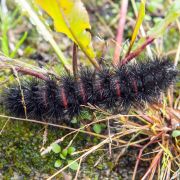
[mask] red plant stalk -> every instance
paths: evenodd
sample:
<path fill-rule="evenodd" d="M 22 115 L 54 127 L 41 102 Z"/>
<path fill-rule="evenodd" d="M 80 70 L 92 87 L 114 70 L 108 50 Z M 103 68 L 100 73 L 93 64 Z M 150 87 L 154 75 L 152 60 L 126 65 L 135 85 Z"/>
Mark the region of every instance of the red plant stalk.
<path fill-rule="evenodd" d="M 141 117 L 147 121 L 149 123 L 153 124 L 154 122 L 153 121 L 149 116 L 145 115 L 141 115 Z"/>
<path fill-rule="evenodd" d="M 118 27 L 116 39 L 116 43 L 117 41 L 114 53 L 114 57 L 113 62 L 114 65 L 118 65 L 119 61 L 120 54 L 121 50 L 121 47 L 123 39 L 124 30 L 126 18 L 127 11 L 128 5 L 128 0 L 122 0 L 121 8 L 119 13 L 120 17 Z"/>
<path fill-rule="evenodd" d="M 4 69 L 8 68 L 16 71 L 17 72 L 21 72 L 21 73 L 30 75 L 46 81 L 48 80 L 48 78 L 45 74 L 44 76 L 43 74 L 33 70 L 25 67 L 25 65 L 20 65 L 22 66 L 15 65 L 17 66 L 10 65 L 12 61 L 13 63 L 13 59 L 3 56 L 0 56 L 0 68 Z"/>
<path fill-rule="evenodd" d="M 141 180 L 146 180 L 148 175 L 149 175 L 149 174 L 154 168 L 155 170 L 157 166 L 159 161 L 160 161 L 160 159 L 163 153 L 163 149 L 162 148 L 154 158 L 151 164 L 151 165 L 146 173 L 142 178 Z"/>
<path fill-rule="evenodd" d="M 72 60 L 73 64 L 72 62 L 73 66 L 73 74 L 76 80 L 77 80 L 77 75 L 78 71 L 77 64 L 77 48 L 78 48 L 76 44 L 74 42 L 73 47 L 73 55 Z"/>
<path fill-rule="evenodd" d="M 133 174 L 132 180 L 135 180 L 135 178 L 138 166 L 143 152 L 145 148 L 151 144 L 155 143 L 156 141 L 154 140 L 157 140 L 163 133 L 164 132 L 160 132 L 160 133 L 156 135 L 156 136 L 151 139 L 151 141 L 149 141 L 146 145 L 142 146 L 144 147 L 140 149 L 137 159 Z"/>
<path fill-rule="evenodd" d="M 142 46 L 138 48 L 134 51 L 126 56 L 120 63 L 120 65 L 123 65 L 127 63 L 131 60 L 137 56 L 145 49 L 147 45 L 151 44 L 154 40 L 156 38 L 150 37 L 146 37 L 146 41 L 142 44 Z"/>
<path fill-rule="evenodd" d="M 48 77 L 47 77 L 42 74 L 32 70 L 25 68 L 20 67 L 16 67 L 15 69 L 17 72 L 21 72 L 21 73 L 30 75 L 38 78 L 46 81 L 48 80 Z"/>

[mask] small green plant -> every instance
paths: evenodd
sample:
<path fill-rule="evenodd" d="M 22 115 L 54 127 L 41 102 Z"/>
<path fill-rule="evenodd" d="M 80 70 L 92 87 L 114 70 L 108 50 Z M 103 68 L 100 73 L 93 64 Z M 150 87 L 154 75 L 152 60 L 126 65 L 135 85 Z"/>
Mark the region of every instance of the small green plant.
<path fill-rule="evenodd" d="M 101 133 L 106 127 L 106 125 L 102 123 L 98 124 L 94 124 L 93 127 L 94 132 L 98 134 L 102 134 Z"/>
<path fill-rule="evenodd" d="M 54 166 L 57 168 L 61 167 L 64 164 L 70 164 L 69 167 L 69 168 L 73 170 L 77 170 L 79 165 L 77 162 L 72 162 L 75 160 L 72 160 L 72 156 L 76 149 L 72 146 L 62 149 L 61 146 L 56 143 L 54 143 L 51 145 L 52 149 L 52 150 L 54 153 L 59 155 L 59 158 L 55 161 Z"/>

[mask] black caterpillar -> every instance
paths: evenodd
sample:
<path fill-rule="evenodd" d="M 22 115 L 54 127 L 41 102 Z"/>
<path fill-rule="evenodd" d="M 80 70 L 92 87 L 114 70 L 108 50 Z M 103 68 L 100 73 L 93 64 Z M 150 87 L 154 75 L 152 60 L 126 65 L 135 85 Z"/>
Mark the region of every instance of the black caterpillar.
<path fill-rule="evenodd" d="M 137 64 L 130 65 L 126 64 L 118 68 L 111 69 L 103 68 L 100 72 L 96 73 L 89 69 L 83 69 L 79 74 L 79 79 L 75 80 L 73 76 L 64 76 L 59 84 L 56 80 L 50 80 L 46 82 L 33 79 L 30 81 L 25 81 L 21 83 L 26 110 L 28 118 L 51 122 L 60 124 L 63 121 L 68 123 L 67 119 L 71 120 L 72 116 L 78 115 L 83 107 L 80 105 L 86 105 L 89 103 L 93 105 L 101 106 L 112 109 L 113 108 L 118 108 L 121 112 L 127 109 L 133 105 L 143 104 L 145 102 L 152 103 L 156 101 L 161 93 L 169 87 L 175 80 L 177 73 L 172 63 L 166 58 L 152 61 L 141 62 Z M 4 100 L 6 109 L 13 115 L 20 117 L 25 117 L 25 109 L 22 102 L 22 94 L 19 85 L 12 85 L 7 89 L 6 89 L 4 94 L 5 96 Z"/>

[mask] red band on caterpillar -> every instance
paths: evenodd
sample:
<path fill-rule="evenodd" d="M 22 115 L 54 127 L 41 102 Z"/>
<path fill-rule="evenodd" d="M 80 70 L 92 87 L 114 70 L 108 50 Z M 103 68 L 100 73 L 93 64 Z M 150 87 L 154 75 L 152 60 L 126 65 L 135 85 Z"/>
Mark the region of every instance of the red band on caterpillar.
<path fill-rule="evenodd" d="M 120 85 L 118 81 L 119 80 L 115 80 L 116 88 L 116 92 L 118 97 L 121 97 L 121 94 Z"/>
<path fill-rule="evenodd" d="M 67 109 L 68 108 L 68 104 L 66 95 L 63 87 L 62 87 L 60 91 L 61 95 L 64 108 Z"/>
<path fill-rule="evenodd" d="M 132 82 L 134 87 L 134 91 L 136 95 L 138 94 L 138 90 L 136 80 L 132 79 Z"/>
<path fill-rule="evenodd" d="M 42 95 L 43 99 L 42 97 L 45 107 L 47 108 L 47 94 L 45 90 L 43 90 Z"/>
<path fill-rule="evenodd" d="M 80 94 L 82 98 L 84 103 L 86 104 L 87 100 L 84 89 L 82 82 L 79 83 L 80 90 Z"/>

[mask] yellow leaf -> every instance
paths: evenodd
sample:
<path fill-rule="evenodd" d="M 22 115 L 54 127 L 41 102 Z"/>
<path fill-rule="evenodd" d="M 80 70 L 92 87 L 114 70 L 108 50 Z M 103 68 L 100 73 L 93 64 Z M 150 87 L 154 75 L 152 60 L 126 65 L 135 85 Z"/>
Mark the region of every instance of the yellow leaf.
<path fill-rule="evenodd" d="M 146 0 L 141 0 L 141 2 L 139 10 L 138 16 L 135 27 L 133 33 L 133 34 L 131 38 L 130 45 L 128 50 L 128 54 L 127 52 L 128 55 L 134 43 L 138 33 L 141 25 L 143 21 L 145 14 L 145 4 Z"/>
<path fill-rule="evenodd" d="M 93 59 L 95 56 L 91 42 L 91 36 L 89 32 L 86 30 L 91 28 L 89 21 L 89 18 L 86 10 L 83 4 L 80 0 L 35 0 L 37 4 L 38 4 L 53 18 L 55 27 L 57 32 L 61 32 L 65 34 L 80 47 L 82 51 L 86 54 L 89 59 Z"/>

